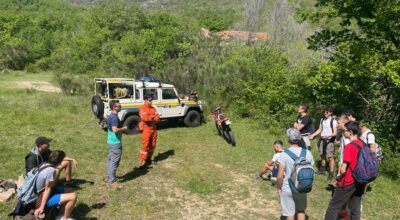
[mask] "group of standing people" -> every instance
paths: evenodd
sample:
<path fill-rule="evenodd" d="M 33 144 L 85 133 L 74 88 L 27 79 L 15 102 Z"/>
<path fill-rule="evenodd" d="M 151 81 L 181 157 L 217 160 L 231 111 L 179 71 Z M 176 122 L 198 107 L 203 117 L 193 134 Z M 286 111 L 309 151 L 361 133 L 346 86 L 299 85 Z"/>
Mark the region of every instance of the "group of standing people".
<path fill-rule="evenodd" d="M 319 139 L 317 143 L 317 149 L 320 159 L 316 174 L 323 175 L 328 170 L 327 180 L 334 193 L 325 214 L 325 219 L 330 220 L 336 220 L 340 216 L 339 213 L 343 216 L 351 216 L 351 219 L 361 219 L 361 199 L 367 188 L 367 184 L 358 183 L 354 178 L 352 172 L 356 167 L 358 160 L 358 154 L 362 147 L 369 147 L 376 157 L 377 162 L 383 160 L 382 151 L 376 142 L 375 136 L 365 123 L 358 123 L 352 110 L 349 110 L 339 117 L 333 117 L 333 108 L 325 108 L 324 112 L 324 116 L 319 122 L 319 128 L 315 130 L 311 119 L 307 114 L 308 109 L 306 105 L 300 104 L 298 108 L 299 115 L 293 127 L 286 131 L 288 139 L 289 147 L 284 150 L 282 141 L 278 140 L 274 142 L 274 147 L 275 153 L 272 160 L 267 161 L 260 171 L 255 175 L 256 179 L 261 179 L 269 169 L 270 173 L 266 179 L 274 180 L 276 178 L 281 207 L 281 214 L 288 219 L 305 219 L 305 211 L 307 207 L 307 193 L 295 193 L 290 188 L 291 177 L 296 168 L 296 162 L 291 156 L 293 152 L 298 158 L 302 157 L 311 164 L 315 164 L 311 151 L 311 140 L 320 135 Z M 339 158 L 335 161 L 335 145 L 339 145 L 338 152 Z M 335 174 L 335 167 L 337 161 L 337 171 Z M 307 151 L 306 155 L 303 151 Z"/>

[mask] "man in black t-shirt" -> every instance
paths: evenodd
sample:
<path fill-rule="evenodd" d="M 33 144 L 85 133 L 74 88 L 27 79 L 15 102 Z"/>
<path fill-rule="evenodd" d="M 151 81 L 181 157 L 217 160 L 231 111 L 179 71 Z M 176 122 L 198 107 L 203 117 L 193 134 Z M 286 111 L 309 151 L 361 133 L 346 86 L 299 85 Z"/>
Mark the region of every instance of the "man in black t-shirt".
<path fill-rule="evenodd" d="M 37 138 L 35 142 L 35 147 L 26 155 L 25 159 L 25 163 L 26 173 L 48 161 L 48 158 L 51 152 L 50 147 L 50 143 L 52 139 L 42 136 Z M 78 161 L 73 158 L 65 157 L 61 164 L 56 168 L 56 179 L 58 179 L 62 170 L 65 170 L 65 186 L 75 187 L 75 184 L 71 181 L 72 171 L 72 162 L 76 169 L 78 166 Z"/>
<path fill-rule="evenodd" d="M 300 132 L 302 137 L 301 144 L 300 142 L 299 146 L 311 150 L 311 146 L 310 141 L 308 135 L 312 132 L 311 130 L 312 122 L 311 124 L 311 119 L 307 114 L 308 109 L 306 105 L 304 104 L 300 104 L 298 108 L 298 111 L 299 115 L 296 122 L 294 124 L 294 128 L 298 129 Z"/>

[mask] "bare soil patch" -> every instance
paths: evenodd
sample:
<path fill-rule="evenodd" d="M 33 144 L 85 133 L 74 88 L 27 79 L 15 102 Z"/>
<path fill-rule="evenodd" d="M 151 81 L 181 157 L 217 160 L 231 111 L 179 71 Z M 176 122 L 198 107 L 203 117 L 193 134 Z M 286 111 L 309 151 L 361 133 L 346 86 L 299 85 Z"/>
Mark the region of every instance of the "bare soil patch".
<path fill-rule="evenodd" d="M 45 92 L 60 93 L 63 91 L 59 88 L 46 81 L 16 81 L 12 87 L 17 88 L 23 88 L 36 90 Z"/>

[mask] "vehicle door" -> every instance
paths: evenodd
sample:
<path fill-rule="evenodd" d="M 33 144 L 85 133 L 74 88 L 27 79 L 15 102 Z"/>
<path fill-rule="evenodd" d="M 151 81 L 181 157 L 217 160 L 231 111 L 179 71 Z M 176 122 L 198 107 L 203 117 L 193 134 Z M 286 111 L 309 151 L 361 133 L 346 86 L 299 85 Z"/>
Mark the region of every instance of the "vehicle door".
<path fill-rule="evenodd" d="M 183 116 L 183 109 L 182 105 L 181 105 L 175 89 L 173 88 L 162 88 L 161 91 L 161 97 L 162 101 L 161 103 L 163 107 L 162 110 L 162 116 L 165 117 L 176 117 Z"/>

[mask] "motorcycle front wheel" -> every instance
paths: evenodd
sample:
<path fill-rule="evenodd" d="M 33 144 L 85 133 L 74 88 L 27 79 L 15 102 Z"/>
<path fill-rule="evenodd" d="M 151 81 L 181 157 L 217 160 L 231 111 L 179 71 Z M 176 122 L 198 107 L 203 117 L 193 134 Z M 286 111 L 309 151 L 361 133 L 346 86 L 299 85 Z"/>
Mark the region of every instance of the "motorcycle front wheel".
<path fill-rule="evenodd" d="M 228 132 L 230 143 L 232 146 L 236 146 L 236 142 L 233 131 L 231 130 L 228 131 Z"/>

